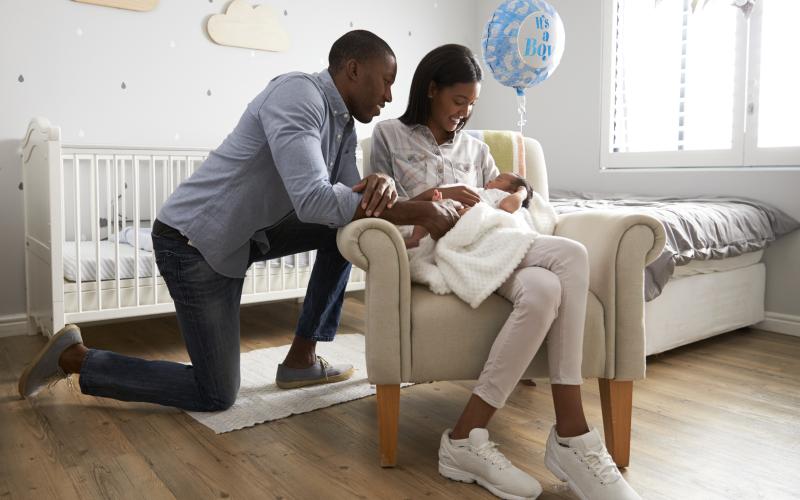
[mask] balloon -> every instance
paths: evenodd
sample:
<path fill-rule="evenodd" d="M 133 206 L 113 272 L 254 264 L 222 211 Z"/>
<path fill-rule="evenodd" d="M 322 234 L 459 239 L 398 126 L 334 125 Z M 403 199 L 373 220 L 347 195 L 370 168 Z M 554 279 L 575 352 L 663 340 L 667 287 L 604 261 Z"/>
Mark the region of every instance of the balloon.
<path fill-rule="evenodd" d="M 524 96 L 525 89 L 543 82 L 552 74 L 558 65 L 564 50 L 565 37 L 563 24 L 560 17 L 553 7 L 543 0 L 506 0 L 494 11 L 483 32 L 482 45 L 484 61 L 496 79 L 502 84 L 516 89 L 518 96 Z"/>

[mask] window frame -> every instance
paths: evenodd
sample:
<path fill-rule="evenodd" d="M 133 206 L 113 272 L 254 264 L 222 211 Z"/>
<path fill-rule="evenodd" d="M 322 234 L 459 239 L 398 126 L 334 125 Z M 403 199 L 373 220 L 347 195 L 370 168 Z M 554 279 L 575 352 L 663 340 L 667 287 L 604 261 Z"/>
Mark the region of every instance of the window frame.
<path fill-rule="evenodd" d="M 742 14 L 737 15 L 737 26 L 733 121 L 732 145 L 728 150 L 693 150 L 638 152 L 612 152 L 613 115 L 615 58 L 614 43 L 616 39 L 616 15 L 618 0 L 602 0 L 601 129 L 600 170 L 653 169 L 731 168 L 737 169 L 757 167 L 800 167 L 800 147 L 780 147 L 758 148 L 758 91 L 758 78 L 760 66 L 760 53 L 751 53 L 751 48 L 760 46 L 760 35 L 763 5 L 762 1 L 756 2 L 749 20 Z"/>

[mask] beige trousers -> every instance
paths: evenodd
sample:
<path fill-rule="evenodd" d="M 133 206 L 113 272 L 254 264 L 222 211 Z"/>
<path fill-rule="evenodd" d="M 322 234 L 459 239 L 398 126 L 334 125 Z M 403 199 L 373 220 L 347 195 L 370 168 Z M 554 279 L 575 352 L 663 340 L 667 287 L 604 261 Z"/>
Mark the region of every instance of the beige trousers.
<path fill-rule="evenodd" d="M 551 384 L 578 385 L 582 383 L 581 371 L 583 340 L 589 273 L 587 252 L 583 245 L 567 238 L 539 235 L 518 267 L 496 292 L 513 303 L 513 310 L 496 338 L 473 393 L 495 408 L 502 408 L 542 344 L 546 340 Z"/>

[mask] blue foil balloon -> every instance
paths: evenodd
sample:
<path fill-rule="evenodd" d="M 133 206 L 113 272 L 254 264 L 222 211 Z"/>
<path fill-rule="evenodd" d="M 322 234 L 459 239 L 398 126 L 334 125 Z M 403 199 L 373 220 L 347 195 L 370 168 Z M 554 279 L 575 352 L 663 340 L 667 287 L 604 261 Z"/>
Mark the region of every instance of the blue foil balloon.
<path fill-rule="evenodd" d="M 482 38 L 483 59 L 495 78 L 502 84 L 516 89 L 518 96 L 523 97 L 525 89 L 543 82 L 552 74 L 558 65 L 564 50 L 565 37 L 563 24 L 559 15 L 550 4 L 542 0 L 506 0 L 494 12 L 485 27 Z"/>

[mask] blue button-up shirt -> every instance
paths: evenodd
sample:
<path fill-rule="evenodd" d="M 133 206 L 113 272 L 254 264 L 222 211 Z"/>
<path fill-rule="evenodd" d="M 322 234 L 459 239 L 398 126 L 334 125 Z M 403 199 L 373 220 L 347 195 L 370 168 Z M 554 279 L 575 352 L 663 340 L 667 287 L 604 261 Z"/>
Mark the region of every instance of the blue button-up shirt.
<path fill-rule="evenodd" d="M 316 74 L 290 73 L 277 77 L 249 104 L 235 129 L 195 172 L 192 176 L 179 185 L 158 213 L 158 219 L 182 232 L 200 252 L 215 271 L 228 277 L 244 277 L 248 264 L 251 240 L 255 240 L 264 253 L 270 246 L 263 230 L 275 224 L 294 211 L 301 221 L 339 227 L 351 222 L 362 194 L 352 192 L 351 187 L 360 180 L 355 158 L 356 140 L 352 118 L 328 71 L 324 70 Z"/>

